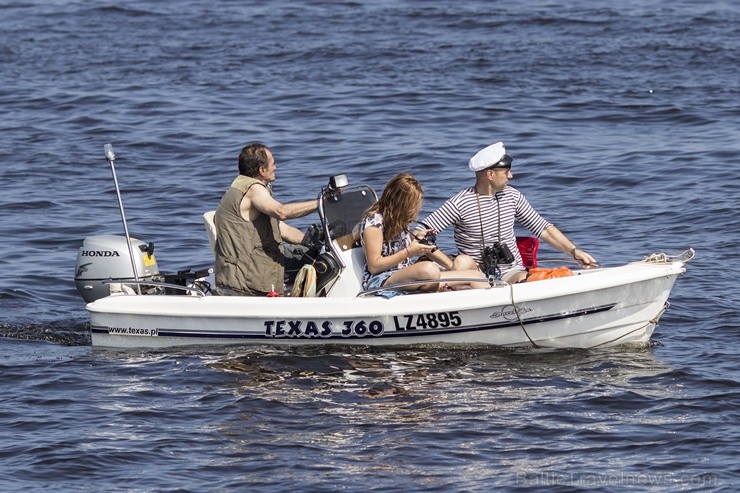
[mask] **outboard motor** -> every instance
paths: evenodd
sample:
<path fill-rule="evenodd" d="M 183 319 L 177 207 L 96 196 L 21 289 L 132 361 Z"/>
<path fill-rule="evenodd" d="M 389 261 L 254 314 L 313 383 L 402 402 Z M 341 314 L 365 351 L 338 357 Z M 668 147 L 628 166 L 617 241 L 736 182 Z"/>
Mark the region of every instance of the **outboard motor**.
<path fill-rule="evenodd" d="M 75 271 L 75 282 L 78 291 L 87 304 L 110 294 L 109 284 L 104 284 L 103 281 L 115 281 L 136 280 L 132 267 L 132 262 L 125 236 L 102 235 L 85 238 L 83 244 L 78 253 Z M 158 265 L 153 254 L 153 244 L 131 238 L 131 244 L 134 254 L 134 262 L 139 280 L 150 280 L 159 275 Z"/>

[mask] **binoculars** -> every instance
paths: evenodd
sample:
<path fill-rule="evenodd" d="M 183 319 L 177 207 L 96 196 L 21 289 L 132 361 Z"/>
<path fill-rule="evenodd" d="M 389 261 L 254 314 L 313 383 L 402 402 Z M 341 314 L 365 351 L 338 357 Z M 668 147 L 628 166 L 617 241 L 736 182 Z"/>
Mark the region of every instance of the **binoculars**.
<path fill-rule="evenodd" d="M 482 258 L 484 267 L 486 271 L 492 271 L 491 267 L 494 267 L 500 264 L 509 264 L 514 263 L 515 259 L 507 244 L 498 242 L 494 242 L 492 246 L 484 246 Z"/>

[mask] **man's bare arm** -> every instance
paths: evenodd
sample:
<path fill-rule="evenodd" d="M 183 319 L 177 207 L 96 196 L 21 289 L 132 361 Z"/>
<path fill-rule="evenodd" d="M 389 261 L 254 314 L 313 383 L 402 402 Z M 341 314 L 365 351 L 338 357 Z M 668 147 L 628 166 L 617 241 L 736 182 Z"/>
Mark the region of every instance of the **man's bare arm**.
<path fill-rule="evenodd" d="M 275 200 L 266 188 L 261 186 L 252 186 L 245 195 L 241 205 L 242 215 L 245 216 L 245 211 L 248 211 L 250 217 L 244 219 L 253 220 L 258 216 L 258 211 L 281 221 L 302 217 L 313 212 L 317 209 L 317 200 L 298 202 L 283 204 Z"/>

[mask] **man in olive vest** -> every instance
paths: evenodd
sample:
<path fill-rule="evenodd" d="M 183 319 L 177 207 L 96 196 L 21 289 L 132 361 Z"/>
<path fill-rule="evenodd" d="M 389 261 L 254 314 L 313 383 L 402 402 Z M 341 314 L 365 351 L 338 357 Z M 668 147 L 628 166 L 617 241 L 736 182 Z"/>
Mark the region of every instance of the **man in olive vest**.
<path fill-rule="evenodd" d="M 275 179 L 276 166 L 271 150 L 261 143 L 252 143 L 243 148 L 239 157 L 239 174 L 224 194 L 215 214 L 216 238 L 215 250 L 216 260 L 216 285 L 223 292 L 233 291 L 237 294 L 256 296 L 263 296 L 272 290 L 282 295 L 283 289 L 285 260 L 283 246 L 283 241 L 293 244 L 300 244 L 304 236 L 302 231 L 283 222 L 288 219 L 299 218 L 317 210 L 317 200 L 282 204 L 273 198 L 271 184 Z"/>

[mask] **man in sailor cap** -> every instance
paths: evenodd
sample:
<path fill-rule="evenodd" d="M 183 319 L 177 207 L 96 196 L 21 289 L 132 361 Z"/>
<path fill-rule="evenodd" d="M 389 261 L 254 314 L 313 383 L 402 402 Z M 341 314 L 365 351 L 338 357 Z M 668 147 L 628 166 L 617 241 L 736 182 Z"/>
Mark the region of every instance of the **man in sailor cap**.
<path fill-rule="evenodd" d="M 485 260 L 492 252 L 497 253 L 497 277 L 509 283 L 522 282 L 526 277 L 526 272 L 516 242 L 514 226 L 516 222 L 558 250 L 569 255 L 585 267 L 597 266 L 596 260 L 588 253 L 580 249 L 555 226 L 540 216 L 530 205 L 522 193 L 507 183 L 514 177 L 511 171 L 513 158 L 507 154 L 503 142 L 497 142 L 477 152 L 468 162 L 469 169 L 475 173 L 476 180 L 474 185 L 461 191 L 447 201 L 438 209 L 421 222 L 426 226 L 440 233 L 453 224 L 455 242 L 463 261 L 474 261 L 485 273 L 487 269 Z M 455 268 L 470 268 L 459 264 Z"/>

